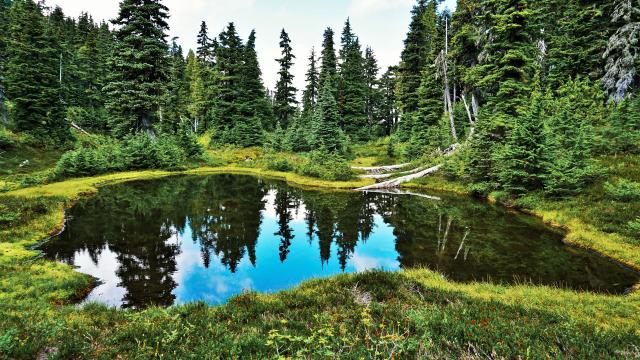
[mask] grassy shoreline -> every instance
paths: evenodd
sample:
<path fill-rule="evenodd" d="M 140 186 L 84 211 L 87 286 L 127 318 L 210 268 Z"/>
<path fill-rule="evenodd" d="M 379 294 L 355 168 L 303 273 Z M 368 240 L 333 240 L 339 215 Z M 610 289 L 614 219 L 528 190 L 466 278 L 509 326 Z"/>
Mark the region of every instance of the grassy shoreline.
<path fill-rule="evenodd" d="M 246 174 L 284 180 L 296 186 L 341 190 L 352 189 L 370 181 L 332 182 L 252 168 L 221 167 L 194 169 L 180 172 L 140 171 L 69 180 L 0 194 L 0 203 L 8 199 L 26 209 L 18 225 L 0 229 L 0 314 L 5 320 L 0 327 L 0 358 L 32 358 L 46 349 L 53 349 L 55 357 L 110 358 L 118 356 L 141 358 L 181 358 L 191 356 L 237 358 L 249 355 L 267 358 L 283 356 L 325 358 L 340 356 L 355 358 L 378 353 L 374 358 L 427 356 L 437 358 L 460 357 L 481 357 L 483 353 L 509 357 L 577 357 L 596 354 L 609 358 L 626 358 L 640 354 L 635 344 L 640 340 L 640 322 L 635 316 L 640 310 L 640 292 L 636 291 L 627 296 L 612 296 L 536 286 L 505 286 L 485 283 L 469 284 L 455 283 L 430 270 L 408 270 L 398 273 L 369 272 L 308 281 L 293 289 L 275 294 L 243 294 L 218 307 L 210 307 L 199 303 L 162 309 L 156 308 L 135 312 L 117 310 L 98 305 L 77 308 L 68 304 L 93 286 L 94 280 L 69 266 L 38 258 L 33 246 L 62 228 L 65 209 L 82 196 L 89 196 L 107 184 L 180 175 L 204 175 L 220 173 Z M 217 335 L 203 340 L 203 332 Z M 448 191 L 442 185 L 431 190 Z"/>

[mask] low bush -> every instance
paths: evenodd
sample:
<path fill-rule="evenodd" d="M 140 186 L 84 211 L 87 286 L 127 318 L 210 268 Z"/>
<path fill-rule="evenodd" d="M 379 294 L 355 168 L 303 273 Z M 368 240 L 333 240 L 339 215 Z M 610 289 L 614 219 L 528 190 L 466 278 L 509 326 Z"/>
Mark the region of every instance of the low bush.
<path fill-rule="evenodd" d="M 338 155 L 319 151 L 316 151 L 311 153 L 307 161 L 297 168 L 295 171 L 301 175 L 333 181 L 345 181 L 353 179 L 354 174 L 348 162 L 343 158 Z"/>
<path fill-rule="evenodd" d="M 265 168 L 269 170 L 285 172 L 293 171 L 295 169 L 295 165 L 288 159 L 284 157 L 273 154 L 266 154 L 263 159 Z"/>
<path fill-rule="evenodd" d="M 635 182 L 624 179 L 620 179 L 616 184 L 608 182 L 605 185 L 605 189 L 608 196 L 613 199 L 618 201 L 625 202 L 629 202 L 633 201 L 640 200 L 640 183 Z"/>
<path fill-rule="evenodd" d="M 152 139 L 145 135 L 137 135 L 127 138 L 123 142 L 111 141 L 105 141 L 95 147 L 82 147 L 65 153 L 58 162 L 55 169 L 55 175 L 59 177 L 89 176 L 118 171 L 129 170 L 156 169 L 174 170 L 183 168 L 187 157 L 184 150 L 179 146 L 179 140 L 172 137 L 163 137 Z"/>
<path fill-rule="evenodd" d="M 636 239 L 636 241 L 640 242 L 640 231 L 640 217 L 639 217 L 634 220 L 629 222 L 628 225 L 628 231 L 630 232 L 632 237 Z"/>
<path fill-rule="evenodd" d="M 0 150 L 4 149 L 8 149 L 16 145 L 16 143 L 12 136 L 10 132 L 4 129 L 0 128 Z"/>

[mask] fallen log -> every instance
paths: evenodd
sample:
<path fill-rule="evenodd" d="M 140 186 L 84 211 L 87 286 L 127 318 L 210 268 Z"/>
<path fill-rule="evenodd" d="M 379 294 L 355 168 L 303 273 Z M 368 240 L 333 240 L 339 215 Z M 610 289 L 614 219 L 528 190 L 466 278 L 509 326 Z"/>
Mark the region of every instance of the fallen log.
<path fill-rule="evenodd" d="M 387 166 L 373 167 L 352 167 L 352 169 L 357 170 L 364 171 L 370 173 L 378 174 L 402 169 L 410 165 L 410 163 L 404 163 L 406 164 L 391 165 Z"/>
<path fill-rule="evenodd" d="M 399 186 L 404 183 L 409 182 L 415 179 L 423 177 L 427 175 L 432 174 L 438 171 L 443 165 L 442 164 L 423 170 L 419 172 L 404 176 L 393 179 L 361 188 L 355 190 L 362 191 L 372 190 L 379 189 L 386 189 L 395 188 Z"/>

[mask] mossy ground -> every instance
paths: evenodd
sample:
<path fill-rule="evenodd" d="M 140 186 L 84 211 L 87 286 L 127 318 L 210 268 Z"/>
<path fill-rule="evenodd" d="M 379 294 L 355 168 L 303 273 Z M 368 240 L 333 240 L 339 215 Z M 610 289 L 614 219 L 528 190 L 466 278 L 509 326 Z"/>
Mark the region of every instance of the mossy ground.
<path fill-rule="evenodd" d="M 14 191 L 0 196 L 4 216 L 0 223 L 0 358 L 32 358 L 47 351 L 54 358 L 195 358 L 482 358 L 640 358 L 640 293 L 636 291 L 626 296 L 612 296 L 577 292 L 544 287 L 454 283 L 429 270 L 410 270 L 399 273 L 371 272 L 309 281 L 294 289 L 271 295 L 247 293 L 232 299 L 225 306 L 211 307 L 199 303 L 162 309 L 154 308 L 141 311 L 122 311 L 98 305 L 75 306 L 70 303 L 92 287 L 94 280 L 67 266 L 39 258 L 33 246 L 63 227 L 63 210 L 80 197 L 95 193 L 99 185 L 139 179 L 148 179 L 176 174 L 162 171 L 141 171 L 72 180 Z M 607 205 L 597 199 L 598 189 L 594 188 L 592 193 L 570 200 L 540 203 L 536 211 L 570 230 L 569 239 L 637 267 L 640 262 L 640 248 L 627 235 L 606 231 L 607 220 L 593 220 L 588 217 Z M 256 168 L 241 168 L 237 165 L 194 169 L 182 173 L 199 174 L 230 172 L 278 177 L 303 186 L 342 188 L 358 187 L 362 181 L 339 183 L 320 181 L 286 173 L 269 172 Z M 436 177 L 421 185 L 463 192 L 463 186 Z"/>

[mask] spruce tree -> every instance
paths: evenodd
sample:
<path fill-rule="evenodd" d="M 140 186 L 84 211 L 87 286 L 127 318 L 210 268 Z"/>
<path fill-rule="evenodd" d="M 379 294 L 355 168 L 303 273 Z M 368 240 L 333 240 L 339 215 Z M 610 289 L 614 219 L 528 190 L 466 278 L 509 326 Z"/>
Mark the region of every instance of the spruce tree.
<path fill-rule="evenodd" d="M 396 77 L 397 67 L 389 67 L 385 73 L 382 76 L 380 80 L 380 91 L 381 99 L 379 111 L 379 115 L 384 124 L 384 134 L 388 136 L 392 134 L 398 121 L 399 113 L 397 107 L 396 91 L 397 85 Z"/>
<path fill-rule="evenodd" d="M 273 126 L 273 113 L 270 105 L 266 100 L 265 89 L 262 80 L 262 76 L 255 47 L 256 37 L 255 30 L 251 32 L 244 48 L 243 64 L 241 70 L 241 86 L 240 110 L 242 117 L 242 124 L 236 124 L 242 126 L 243 130 L 238 132 L 240 137 L 239 141 L 241 145 L 248 146 L 261 145 L 263 140 L 262 135 L 263 128 L 269 128 Z"/>
<path fill-rule="evenodd" d="M 185 73 L 185 79 L 188 91 L 187 101 L 187 105 L 186 109 L 191 123 L 191 126 L 196 132 L 203 128 L 205 123 L 208 109 L 208 95 L 205 80 L 208 73 L 205 69 L 206 65 L 201 62 L 192 50 L 187 54 Z"/>
<path fill-rule="evenodd" d="M 205 64 L 209 65 L 213 65 L 214 61 L 215 44 L 215 40 L 210 39 L 208 32 L 208 27 L 205 21 L 202 21 L 199 32 L 197 36 L 197 46 L 198 44 L 196 55 L 197 53 L 198 60 Z"/>
<path fill-rule="evenodd" d="M 407 149 L 407 155 L 411 158 L 418 158 L 442 145 L 443 141 L 439 127 L 443 113 L 442 98 L 442 86 L 437 80 L 436 68 L 435 65 L 430 65 L 425 68 L 422 77 L 421 84 L 418 90 L 419 99 L 418 110 L 412 114 L 411 131 L 411 135 L 409 145 Z"/>
<path fill-rule="evenodd" d="M 337 62 L 334 39 L 334 32 L 331 28 L 327 28 L 323 35 L 323 39 L 321 59 L 321 66 L 319 78 L 319 87 L 320 91 L 323 89 L 327 80 L 334 81 L 337 73 Z"/>
<path fill-rule="evenodd" d="M 514 126 L 508 135 L 506 144 L 497 154 L 497 161 L 499 165 L 498 177 L 503 188 L 509 193 L 519 195 L 542 188 L 545 171 L 544 161 L 545 151 L 545 140 L 544 121 L 548 107 L 548 100 L 537 87 L 532 94 L 530 103 L 527 107 L 515 121 Z"/>
<path fill-rule="evenodd" d="M 428 10 L 428 0 L 418 0 L 412 11 L 412 16 L 406 40 L 404 42 L 405 46 L 402 52 L 400 65 L 398 71 L 398 99 L 400 104 L 400 108 L 403 113 L 410 113 L 417 110 L 419 98 L 417 92 L 420 85 L 422 72 L 428 62 L 429 49 L 427 43 L 428 37 L 426 24 L 424 20 L 425 14 Z"/>
<path fill-rule="evenodd" d="M 379 88 L 379 84 L 378 77 L 379 69 L 376 57 L 371 47 L 367 47 L 365 51 L 364 68 L 364 72 L 366 88 L 365 98 L 366 100 L 365 112 L 368 120 L 368 127 L 372 130 L 377 120 L 378 114 L 382 101 L 382 93 Z"/>
<path fill-rule="evenodd" d="M 8 114 L 5 102 L 6 85 L 5 84 L 7 53 L 7 46 L 9 31 L 9 9 L 8 5 L 4 0 L 0 0 L 0 123 L 4 126 L 8 126 Z"/>
<path fill-rule="evenodd" d="M 297 89 L 293 86 L 294 75 L 290 72 L 294 62 L 295 56 L 293 53 L 289 36 L 283 28 L 280 37 L 280 45 L 282 57 L 276 60 L 280 64 L 279 77 L 276 85 L 275 100 L 275 112 L 277 121 L 285 128 L 287 128 L 295 112 L 297 102 L 296 97 L 296 93 Z"/>
<path fill-rule="evenodd" d="M 229 23 L 226 29 L 218 36 L 219 44 L 216 53 L 216 73 L 219 77 L 216 81 L 217 100 L 214 109 L 214 126 L 215 130 L 213 134 L 212 140 L 216 142 L 234 144 L 238 143 L 239 137 L 234 125 L 241 122 L 240 102 L 242 97 L 241 90 L 244 49 L 243 41 L 238 35 L 234 23 Z"/>
<path fill-rule="evenodd" d="M 9 32 L 10 40 L 7 47 L 6 82 L 7 97 L 13 102 L 12 114 L 15 130 L 27 132 L 39 138 L 49 138 L 59 141 L 64 141 L 70 138 L 69 127 L 65 119 L 63 105 L 61 99 L 62 94 L 59 79 L 59 54 L 54 43 L 54 38 L 46 26 L 45 21 L 41 8 L 32 0 L 17 0 L 11 5 Z"/>
<path fill-rule="evenodd" d="M 606 150 L 605 152 L 610 154 L 623 153 L 632 153 L 636 154 L 640 153 L 640 125 L 640 96 L 632 97 L 628 96 L 622 102 L 618 104 L 609 117 L 607 127 L 605 128 Z"/>
<path fill-rule="evenodd" d="M 186 63 L 183 52 L 182 47 L 178 45 L 174 37 L 170 51 L 170 64 L 169 77 L 167 85 L 167 91 L 160 115 L 160 120 L 159 127 L 162 132 L 167 133 L 174 134 L 178 132 L 181 123 L 186 120 L 188 100 L 189 100 L 189 84 L 186 77 Z M 197 130 L 191 128 L 191 132 Z"/>
<path fill-rule="evenodd" d="M 545 127 L 546 133 L 546 153 L 545 157 L 547 173 L 545 174 L 544 185 L 546 193 L 553 196 L 563 196 L 575 194 L 599 176 L 600 170 L 592 158 L 593 147 L 595 142 L 595 135 L 593 125 L 596 124 L 595 119 L 602 118 L 605 112 L 603 94 L 597 87 L 585 80 L 577 80 L 568 82 L 557 91 L 557 97 L 555 103 L 552 107 L 553 113 L 548 119 Z"/>
<path fill-rule="evenodd" d="M 317 108 L 316 109 L 312 126 L 312 147 L 316 149 L 321 149 L 328 152 L 341 154 L 343 152 L 342 135 L 339 126 L 339 115 L 336 101 L 333 95 L 335 91 L 330 81 L 326 81 L 321 92 Z"/>
<path fill-rule="evenodd" d="M 307 115 L 312 113 L 318 100 L 319 90 L 319 73 L 317 67 L 317 61 L 315 51 L 315 49 L 312 49 L 309 59 L 309 66 L 306 75 L 306 85 L 305 89 L 303 93 L 303 115 Z"/>
<path fill-rule="evenodd" d="M 370 131 L 366 111 L 366 94 L 367 88 L 364 70 L 364 61 L 359 41 L 353 32 L 351 27 L 350 20 L 347 19 L 342 36 L 342 47 L 340 51 L 340 70 L 338 94 L 338 107 L 342 121 L 341 126 L 345 133 L 359 140 L 367 140 L 370 136 Z"/>
<path fill-rule="evenodd" d="M 115 34 L 116 40 L 111 65 L 111 75 L 108 84 L 105 88 L 109 98 L 107 106 L 112 118 L 112 128 L 115 135 L 121 137 L 144 130 L 150 136 L 155 136 L 154 124 L 157 120 L 159 106 L 166 91 L 166 83 L 168 76 L 168 48 L 166 31 L 168 30 L 168 8 L 159 0 L 123 0 L 120 4 L 119 16 L 111 22 L 117 27 Z"/>

